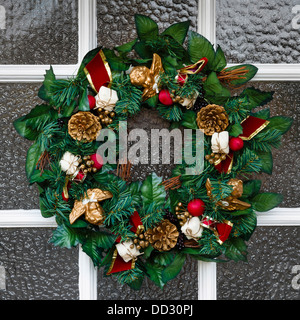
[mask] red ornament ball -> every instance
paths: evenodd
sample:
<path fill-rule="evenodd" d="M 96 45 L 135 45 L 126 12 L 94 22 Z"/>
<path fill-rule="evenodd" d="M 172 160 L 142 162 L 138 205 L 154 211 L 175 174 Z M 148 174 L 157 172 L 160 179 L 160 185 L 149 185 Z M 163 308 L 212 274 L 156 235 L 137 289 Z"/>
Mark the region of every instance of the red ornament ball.
<path fill-rule="evenodd" d="M 173 105 L 173 101 L 170 95 L 170 94 L 169 90 L 165 89 L 162 89 L 159 93 L 159 94 L 158 98 L 161 103 L 165 105 L 169 106 Z"/>
<path fill-rule="evenodd" d="M 193 216 L 200 216 L 204 213 L 205 207 L 205 203 L 200 199 L 194 199 L 189 202 L 187 208 L 188 212 Z"/>
<path fill-rule="evenodd" d="M 96 100 L 94 96 L 90 95 L 88 95 L 88 98 L 90 110 L 92 110 L 96 105 Z"/>
<path fill-rule="evenodd" d="M 93 167 L 97 169 L 98 170 L 100 170 L 102 168 L 103 164 L 103 158 L 97 153 L 90 155 L 90 160 L 94 161 L 94 163 Z"/>
<path fill-rule="evenodd" d="M 244 145 L 244 143 L 242 139 L 238 137 L 234 137 L 230 139 L 229 144 L 229 148 L 233 151 L 238 151 L 242 149 Z"/>

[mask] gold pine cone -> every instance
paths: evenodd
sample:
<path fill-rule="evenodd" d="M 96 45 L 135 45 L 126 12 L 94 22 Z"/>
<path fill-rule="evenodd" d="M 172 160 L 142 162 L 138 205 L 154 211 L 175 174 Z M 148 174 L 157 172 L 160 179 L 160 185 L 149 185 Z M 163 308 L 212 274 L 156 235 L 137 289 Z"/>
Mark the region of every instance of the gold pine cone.
<path fill-rule="evenodd" d="M 91 113 L 90 112 L 86 112 L 80 111 L 72 116 L 69 121 L 68 126 L 68 131 L 71 137 L 76 140 L 81 141 L 90 142 L 96 139 L 102 127 L 97 117 Z"/>
<path fill-rule="evenodd" d="M 176 226 L 169 221 L 168 219 L 164 219 L 158 226 L 152 229 L 148 229 L 145 233 L 145 237 L 154 248 L 160 251 L 168 251 L 175 247 L 178 239 L 179 233 Z"/>
<path fill-rule="evenodd" d="M 203 130 L 205 134 L 210 136 L 214 134 L 215 132 L 219 132 L 224 131 L 227 127 L 229 122 L 228 120 L 228 116 L 225 110 L 222 106 L 211 104 L 212 105 L 208 105 L 200 110 L 197 115 L 197 119 L 196 119 L 198 127 Z"/>

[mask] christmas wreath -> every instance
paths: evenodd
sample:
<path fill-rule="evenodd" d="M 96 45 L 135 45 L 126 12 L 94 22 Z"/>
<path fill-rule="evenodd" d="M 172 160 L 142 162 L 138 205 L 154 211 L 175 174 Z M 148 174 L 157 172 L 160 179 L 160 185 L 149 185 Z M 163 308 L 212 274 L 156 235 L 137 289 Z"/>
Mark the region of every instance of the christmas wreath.
<path fill-rule="evenodd" d="M 283 134 L 289 130 L 293 120 L 284 116 L 270 116 L 270 109 L 262 107 L 272 100 L 273 92 L 264 92 L 245 85 L 238 96 L 234 90 L 241 87 L 254 77 L 258 68 L 249 64 L 227 67 L 225 55 L 219 46 L 215 48 L 206 38 L 193 31 L 189 31 L 190 21 L 173 24 L 161 33 L 156 23 L 147 16 L 135 15 L 137 39 L 112 49 L 97 48 L 87 53 L 74 77 L 67 79 L 57 79 L 51 66 L 47 71 L 38 95 L 43 101 L 27 114 L 14 121 L 14 127 L 21 136 L 34 142 L 27 152 L 26 173 L 30 184 L 36 183 L 38 187 L 41 213 L 45 218 L 55 216 L 58 227 L 53 231 L 52 244 L 69 248 L 79 245 L 98 268 L 103 267 L 107 276 L 113 275 L 134 289 L 139 289 L 146 275 L 161 289 L 170 280 L 178 275 L 188 256 L 198 260 L 215 262 L 247 260 L 247 243 L 256 227 L 256 212 L 269 210 L 279 205 L 283 197 L 279 194 L 260 191 L 261 181 L 250 177 L 255 173 L 272 173 L 272 148 L 278 148 Z M 170 121 L 170 128 L 184 128 L 203 133 L 204 140 L 203 169 L 199 174 L 186 174 L 187 163 L 177 164 L 170 178 L 164 181 L 153 172 L 143 181 L 129 182 L 131 164 L 120 160 L 120 150 L 117 149 L 115 161 L 107 162 L 97 151 L 105 142 L 97 138 L 105 128 L 118 133 L 120 122 L 139 112 L 142 108 L 151 108 L 157 110 L 160 116 Z"/>

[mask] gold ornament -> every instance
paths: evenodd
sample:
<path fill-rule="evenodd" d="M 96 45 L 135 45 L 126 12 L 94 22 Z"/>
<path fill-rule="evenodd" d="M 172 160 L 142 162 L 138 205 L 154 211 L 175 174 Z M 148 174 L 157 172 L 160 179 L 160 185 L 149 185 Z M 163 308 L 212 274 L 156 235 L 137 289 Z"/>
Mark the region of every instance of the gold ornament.
<path fill-rule="evenodd" d="M 180 226 L 182 226 L 186 223 L 188 219 L 192 218 L 192 216 L 188 211 L 183 205 L 180 201 L 175 208 L 175 213 L 177 217 L 177 218 L 180 222 L 179 221 Z"/>
<path fill-rule="evenodd" d="M 132 84 L 136 86 L 140 86 L 144 87 L 144 89 L 142 97 L 143 101 L 144 101 L 156 95 L 159 91 L 159 73 L 163 73 L 164 71 L 162 63 L 160 56 L 155 53 L 154 52 L 152 64 L 150 69 L 145 66 L 137 66 L 132 69 L 130 73 L 130 79 Z"/>
<path fill-rule="evenodd" d="M 176 226 L 169 221 L 168 219 L 165 219 L 161 222 L 160 222 L 158 226 L 153 228 L 154 229 L 148 229 L 145 233 L 145 239 L 156 249 L 160 251 L 168 251 L 175 247 L 176 246 L 179 233 Z"/>
<path fill-rule="evenodd" d="M 87 142 L 90 142 L 96 139 L 99 134 L 102 127 L 98 120 L 98 118 L 90 112 L 86 112 L 80 111 L 72 116 L 69 121 L 68 126 L 68 131 L 71 137 L 75 140 Z"/>
<path fill-rule="evenodd" d="M 115 116 L 115 112 L 111 111 L 111 112 L 102 108 L 95 109 L 98 114 L 98 118 L 102 125 L 102 126 L 106 126 L 112 123 Z"/>
<path fill-rule="evenodd" d="M 229 180 L 227 184 L 233 186 L 233 190 L 230 196 L 220 201 L 218 201 L 217 205 L 221 207 L 222 209 L 230 211 L 239 210 L 244 210 L 250 208 L 251 206 L 250 204 L 242 201 L 238 199 L 238 198 L 242 196 L 243 192 L 243 181 L 235 178 L 233 178 Z M 213 190 L 211 183 L 209 179 L 208 178 L 205 185 L 207 190 L 207 194 L 211 199 L 212 195 L 212 188 Z"/>
<path fill-rule="evenodd" d="M 224 131 L 227 127 L 229 123 L 228 118 L 228 116 L 225 110 L 222 106 L 212 104 L 205 107 L 204 107 L 198 112 L 196 121 L 199 128 L 199 129 L 203 130 L 206 135 L 212 136 L 215 132 L 219 132 Z"/>
<path fill-rule="evenodd" d="M 70 223 L 73 224 L 81 215 L 85 214 L 85 219 L 92 224 L 99 225 L 103 224 L 105 217 L 104 211 L 99 202 L 114 197 L 110 191 L 105 191 L 95 188 L 97 189 L 90 189 L 86 192 L 88 197 L 80 201 L 76 200 L 73 208 L 69 218 Z"/>

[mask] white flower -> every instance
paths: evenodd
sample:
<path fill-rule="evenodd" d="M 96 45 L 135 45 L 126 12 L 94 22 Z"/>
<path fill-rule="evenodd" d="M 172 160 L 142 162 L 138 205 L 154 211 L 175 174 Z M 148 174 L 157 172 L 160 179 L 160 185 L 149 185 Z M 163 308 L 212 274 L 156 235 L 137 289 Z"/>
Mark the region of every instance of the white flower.
<path fill-rule="evenodd" d="M 136 259 L 136 257 L 142 254 L 137 248 L 135 244 L 131 241 L 133 240 L 128 240 L 130 241 L 122 242 L 116 245 L 117 250 L 119 254 L 123 259 L 126 262 L 128 262 L 133 259 Z"/>
<path fill-rule="evenodd" d="M 192 239 L 196 240 L 200 238 L 202 234 L 203 230 L 203 228 L 198 217 L 194 217 L 190 219 L 181 227 L 181 231 L 186 235 L 187 239 Z"/>
<path fill-rule="evenodd" d="M 228 154 L 229 152 L 229 135 L 228 131 L 223 131 L 219 133 L 214 133 L 212 136 L 211 142 L 211 146 L 213 153 L 223 153 Z"/>
<path fill-rule="evenodd" d="M 79 157 L 74 155 L 71 153 L 67 151 L 68 152 L 65 152 L 60 162 L 61 169 L 66 172 L 67 175 L 74 175 L 75 173 L 78 169 L 79 161 Z"/>

